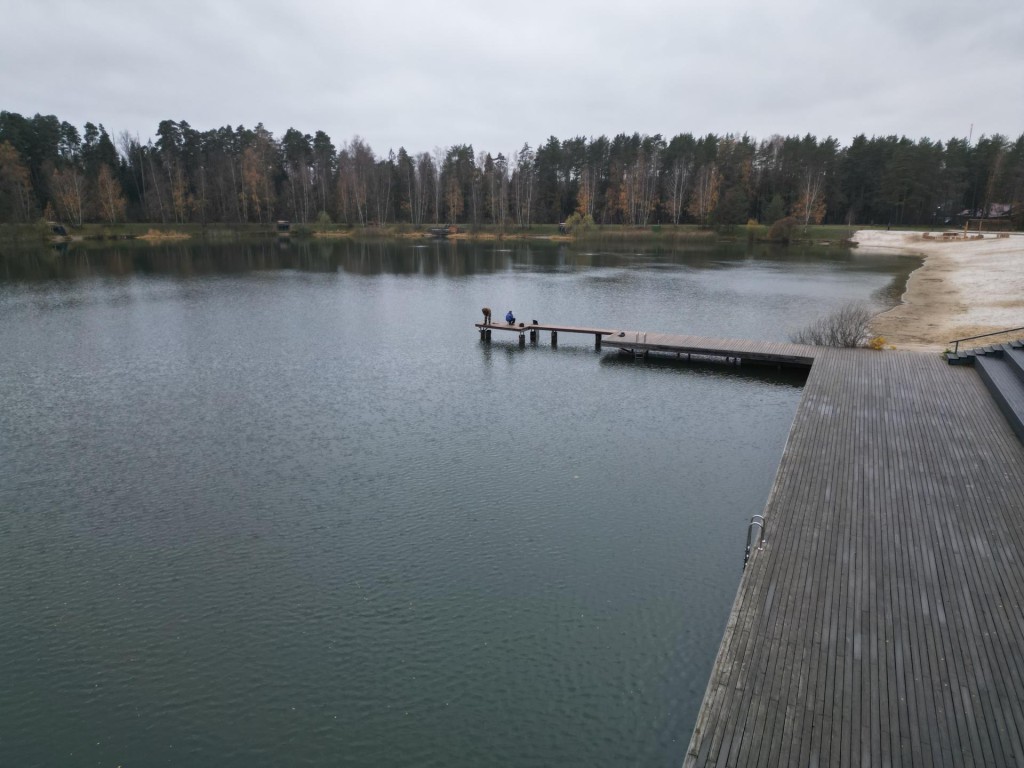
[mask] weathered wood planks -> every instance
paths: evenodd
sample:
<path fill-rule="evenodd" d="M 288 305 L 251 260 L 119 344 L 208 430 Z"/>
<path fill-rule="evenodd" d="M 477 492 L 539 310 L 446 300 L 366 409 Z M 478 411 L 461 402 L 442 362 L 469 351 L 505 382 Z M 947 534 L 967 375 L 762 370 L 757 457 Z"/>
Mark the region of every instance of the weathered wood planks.
<path fill-rule="evenodd" d="M 687 753 L 686 765 L 1008 765 L 1024 762 L 1024 499 L 1024 450 L 973 371 L 948 366 L 938 357 L 910 353 L 818 349 L 766 509 L 770 535 L 765 550 L 753 554 L 742 579 Z"/>

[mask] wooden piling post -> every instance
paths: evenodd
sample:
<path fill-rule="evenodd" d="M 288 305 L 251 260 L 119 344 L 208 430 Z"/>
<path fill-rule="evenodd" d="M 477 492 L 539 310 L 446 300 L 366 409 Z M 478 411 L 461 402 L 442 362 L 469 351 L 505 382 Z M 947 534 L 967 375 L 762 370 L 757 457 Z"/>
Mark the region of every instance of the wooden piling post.
<path fill-rule="evenodd" d="M 557 347 L 557 331 L 552 330 L 551 333 L 551 341 L 552 347 Z"/>
<path fill-rule="evenodd" d="M 601 346 L 601 342 L 602 338 L 601 334 L 595 334 L 595 350 L 600 352 Z"/>

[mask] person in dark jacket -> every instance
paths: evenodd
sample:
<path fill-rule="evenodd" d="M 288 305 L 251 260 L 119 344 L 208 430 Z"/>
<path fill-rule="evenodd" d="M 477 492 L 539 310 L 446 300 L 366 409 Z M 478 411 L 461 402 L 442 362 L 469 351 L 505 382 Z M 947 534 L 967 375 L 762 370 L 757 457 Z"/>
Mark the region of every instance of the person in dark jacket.
<path fill-rule="evenodd" d="M 506 322 L 510 325 L 515 325 L 515 317 L 510 309 L 505 316 Z"/>

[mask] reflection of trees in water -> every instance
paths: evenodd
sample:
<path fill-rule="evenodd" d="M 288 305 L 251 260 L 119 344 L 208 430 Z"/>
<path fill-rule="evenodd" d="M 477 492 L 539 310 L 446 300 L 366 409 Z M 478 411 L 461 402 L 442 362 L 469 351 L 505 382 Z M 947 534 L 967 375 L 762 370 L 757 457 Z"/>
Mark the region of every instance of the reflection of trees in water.
<path fill-rule="evenodd" d="M 333 272 L 338 270 L 338 260 L 334 251 L 311 244 L 296 245 L 282 238 L 248 243 L 189 243 L 104 245 L 72 244 L 60 248 L 24 250 L 0 255 L 0 274 L 6 280 L 41 280 L 141 274 L 187 276 L 198 275 L 230 274 L 288 269 L 315 272 Z"/>
<path fill-rule="evenodd" d="M 217 242 L 179 241 L 168 243 L 73 243 L 47 248 L 26 248 L 0 253 L 0 281 L 71 279 L 94 276 L 124 276 L 135 274 L 188 276 L 288 270 L 316 273 L 342 272 L 367 276 L 384 274 L 458 277 L 503 272 L 517 269 L 538 272 L 570 272 L 577 269 L 681 268 L 703 270 L 727 269 L 733 264 L 759 260 L 797 264 L 849 260 L 849 252 L 839 248 L 785 247 L 760 244 L 749 246 L 743 243 L 706 243 L 677 246 L 642 243 L 551 243 L 547 242 L 365 239 L 330 240 L 313 238 L 271 237 L 259 240 Z"/>

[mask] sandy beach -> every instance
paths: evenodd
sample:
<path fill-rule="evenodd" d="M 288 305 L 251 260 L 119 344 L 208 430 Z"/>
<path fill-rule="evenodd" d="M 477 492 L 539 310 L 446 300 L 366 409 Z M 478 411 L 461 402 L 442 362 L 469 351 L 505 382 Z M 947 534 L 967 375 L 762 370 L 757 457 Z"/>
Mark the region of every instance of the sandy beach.
<path fill-rule="evenodd" d="M 950 340 L 1024 325 L 1024 234 L 1014 233 L 1001 237 L 989 232 L 981 239 L 941 240 L 941 233 L 930 233 L 931 240 L 921 232 L 861 230 L 853 238 L 860 250 L 923 256 L 926 261 L 911 274 L 901 305 L 879 315 L 873 321 L 872 330 L 897 348 L 939 351 L 945 349 Z M 1024 331 L 1010 336 L 1024 337 Z"/>

